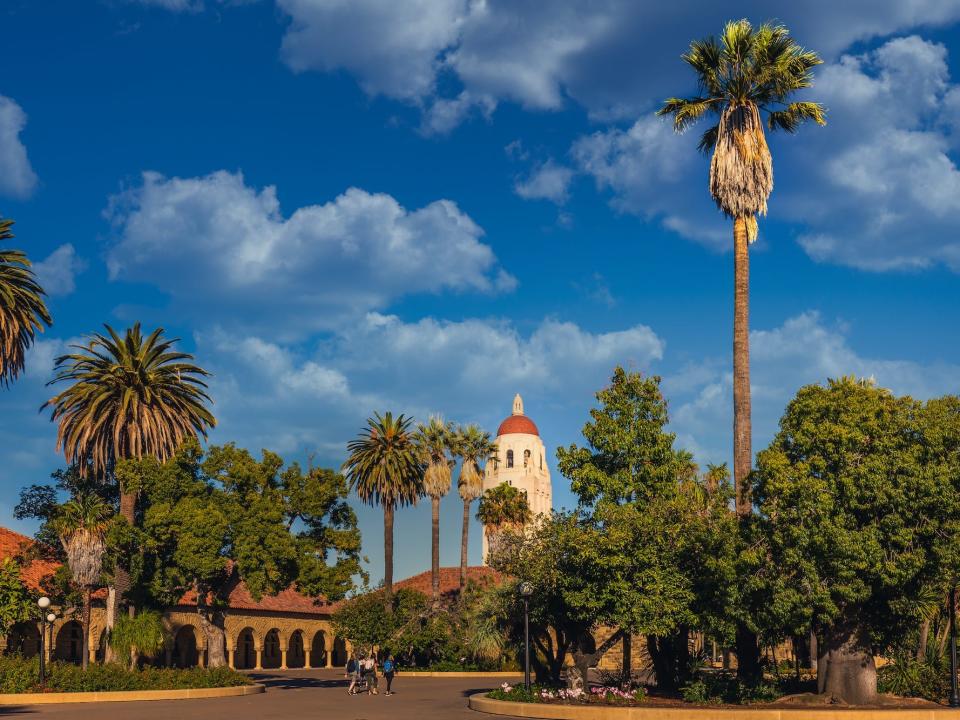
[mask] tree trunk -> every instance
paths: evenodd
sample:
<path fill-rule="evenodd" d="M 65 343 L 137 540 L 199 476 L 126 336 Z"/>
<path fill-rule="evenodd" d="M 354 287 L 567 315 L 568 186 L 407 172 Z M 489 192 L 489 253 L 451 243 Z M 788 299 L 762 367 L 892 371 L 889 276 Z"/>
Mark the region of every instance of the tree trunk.
<path fill-rule="evenodd" d="M 629 686 L 632 679 L 632 634 L 628 632 L 623 635 L 622 656 L 622 680 Z"/>
<path fill-rule="evenodd" d="M 114 575 L 114 585 L 115 591 L 113 600 L 114 604 L 113 618 L 115 619 L 125 595 L 131 590 L 131 579 L 127 569 L 118 563 Z M 136 503 L 137 497 L 136 493 L 127 493 L 121 486 L 120 493 L 120 514 L 132 528 L 136 526 Z M 130 615 L 132 618 L 136 610 L 130 604 Z M 108 626 L 108 632 L 112 631 L 112 622 Z"/>
<path fill-rule="evenodd" d="M 923 622 L 921 627 L 919 640 L 916 655 L 916 660 L 923 660 L 926 654 L 926 651 L 931 623 L 931 619 L 927 618 Z"/>
<path fill-rule="evenodd" d="M 86 670 L 89 665 L 89 641 L 91 618 L 91 590 L 88 586 L 83 589 L 82 628 L 83 635 L 82 640 L 82 654 L 81 663 L 82 669 Z"/>
<path fill-rule="evenodd" d="M 207 667 L 212 668 L 223 667 L 227 665 L 226 653 L 225 630 L 223 626 L 222 614 L 218 612 L 211 612 L 209 608 L 201 609 L 198 605 L 198 615 L 201 627 L 206 639 L 207 655 Z"/>
<path fill-rule="evenodd" d="M 464 498 L 463 505 L 463 518 L 461 542 L 460 575 L 460 581 L 459 583 L 461 591 L 465 588 L 467 581 L 468 553 L 470 510 L 471 501 Z"/>
<path fill-rule="evenodd" d="M 110 585 L 107 589 L 107 594 L 105 610 L 105 617 L 106 639 L 104 655 L 104 664 L 114 662 L 114 654 L 110 643 L 110 639 L 114 627 L 117 609 L 117 598 L 118 594 L 114 585 Z"/>
<path fill-rule="evenodd" d="M 676 646 L 672 638 L 663 636 L 646 635 L 648 652 L 654 671 L 657 689 L 663 693 L 675 693 L 678 689 L 676 667 L 676 658 L 675 654 Z"/>
<path fill-rule="evenodd" d="M 736 629 L 736 653 L 738 665 L 737 670 L 737 677 L 742 681 L 749 684 L 755 684 L 762 679 L 762 670 L 760 660 L 760 650 L 757 635 L 740 622 Z"/>
<path fill-rule="evenodd" d="M 685 625 L 680 625 L 674 637 L 675 657 L 675 671 L 678 687 L 682 687 L 690 678 L 690 670 L 691 662 L 689 648 L 689 627 Z"/>
<path fill-rule="evenodd" d="M 734 223 L 735 275 L 735 289 L 733 369 L 734 429 L 734 479 L 736 491 L 736 509 L 739 516 L 749 515 L 752 508 L 750 493 L 749 478 L 752 466 L 750 362 L 749 349 L 749 257 L 746 218 L 740 217 Z"/>
<path fill-rule="evenodd" d="M 818 637 L 815 630 L 811 628 L 809 636 L 809 647 L 810 667 L 812 671 L 817 672 L 819 661 L 819 646 Z"/>
<path fill-rule="evenodd" d="M 393 562 L 394 540 L 394 506 L 388 503 L 384 507 L 384 585 L 388 606 L 392 608 L 393 582 Z"/>
<path fill-rule="evenodd" d="M 440 496 L 431 496 L 432 529 L 431 540 L 431 567 L 432 593 L 433 601 L 435 605 L 439 603 L 440 595 L 440 535 L 439 530 Z"/>
<path fill-rule="evenodd" d="M 877 697 L 877 673 L 868 635 L 865 628 L 852 624 L 842 624 L 827 629 L 822 636 L 820 659 L 818 665 L 818 692 L 840 701 L 855 705 L 864 705 L 876 703 Z"/>

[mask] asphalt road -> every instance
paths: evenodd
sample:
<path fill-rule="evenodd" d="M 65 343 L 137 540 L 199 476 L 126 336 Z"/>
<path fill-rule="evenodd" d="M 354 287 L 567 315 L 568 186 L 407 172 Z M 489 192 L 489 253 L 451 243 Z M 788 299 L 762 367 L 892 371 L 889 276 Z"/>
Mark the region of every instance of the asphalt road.
<path fill-rule="evenodd" d="M 482 720 L 491 716 L 471 711 L 467 706 L 467 697 L 472 693 L 496 687 L 503 680 L 494 678 L 404 678 L 402 673 L 394 679 L 394 696 L 384 696 L 385 682 L 380 682 L 381 694 L 376 696 L 349 696 L 346 691 L 347 684 L 341 672 L 322 670 L 292 670 L 282 672 L 263 672 L 251 676 L 268 686 L 265 693 L 252 696 L 196 700 L 45 705 L 0 706 L 0 717 L 81 719 L 88 720 L 227 720 L 308 720 L 312 718 L 330 718 L 334 720 L 428 720 L 433 718 Z"/>

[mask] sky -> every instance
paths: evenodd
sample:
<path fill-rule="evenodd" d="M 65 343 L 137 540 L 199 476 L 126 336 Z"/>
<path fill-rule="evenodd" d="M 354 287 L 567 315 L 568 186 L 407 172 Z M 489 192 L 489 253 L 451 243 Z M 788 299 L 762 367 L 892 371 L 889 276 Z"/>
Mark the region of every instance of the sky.
<path fill-rule="evenodd" d="M 15 242 L 33 258 L 55 320 L 30 353 L 26 375 L 0 393 L 0 524 L 29 533 L 34 527 L 11 517 L 20 490 L 62 467 L 49 414 L 40 412 L 56 355 L 103 325 L 163 327 L 210 372 L 217 426 L 209 439 L 334 467 L 374 410 L 477 423 L 494 432 L 519 391 L 548 448 L 556 507 L 575 506 L 568 482 L 556 471 L 554 449 L 581 441 L 580 429 L 615 365 L 661 377 L 677 442 L 703 464 L 731 460 L 732 241 L 730 228 L 707 194 L 708 159 L 696 152 L 697 130 L 679 136 L 653 113 L 667 96 L 694 94 L 695 78 L 679 59 L 690 40 L 719 32 L 726 19 L 778 20 L 825 60 L 806 96 L 827 106 L 828 125 L 770 138 L 776 184 L 750 260 L 754 451 L 770 443 L 785 405 L 800 386 L 852 373 L 921 399 L 960 392 L 960 235 L 960 24 L 960 0 L 849 0 L 636 3 L 628 0 L 526 2 L 490 0 L 4 0 L 0 5 L 5 46 L 0 58 L 0 216 L 15 219 Z M 429 502 L 397 513 L 397 578 L 429 568 Z M 356 503 L 372 580 L 382 575 L 382 514 Z M 455 491 L 442 502 L 441 562 L 458 564 L 460 503 Z M 473 523 L 469 558 L 480 561 L 480 527 Z"/>

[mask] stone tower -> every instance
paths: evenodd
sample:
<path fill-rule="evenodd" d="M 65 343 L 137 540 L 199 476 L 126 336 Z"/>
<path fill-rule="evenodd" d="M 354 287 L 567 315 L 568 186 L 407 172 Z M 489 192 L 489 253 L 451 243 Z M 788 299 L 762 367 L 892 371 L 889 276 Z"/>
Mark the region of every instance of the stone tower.
<path fill-rule="evenodd" d="M 496 439 L 498 450 L 497 458 L 487 463 L 483 481 L 483 491 L 490 489 L 502 483 L 507 483 L 525 492 L 534 518 L 540 514 L 549 515 L 552 511 L 552 489 L 546 454 L 546 449 L 534 422 L 524 414 L 524 409 L 522 397 L 518 394 L 514 397 L 512 414 L 499 425 Z M 485 563 L 488 551 L 486 531 L 483 535 L 483 557 Z"/>

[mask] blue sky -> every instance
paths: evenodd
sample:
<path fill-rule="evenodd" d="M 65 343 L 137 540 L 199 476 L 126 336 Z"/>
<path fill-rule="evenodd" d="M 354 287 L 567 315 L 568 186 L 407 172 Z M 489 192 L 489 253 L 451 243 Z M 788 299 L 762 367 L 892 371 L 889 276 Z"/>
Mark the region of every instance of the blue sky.
<path fill-rule="evenodd" d="M 0 215 L 16 219 L 17 245 L 37 261 L 56 322 L 33 350 L 27 375 L 1 394 L 0 524 L 31 531 L 10 516 L 20 486 L 44 480 L 58 466 L 53 425 L 36 410 L 47 397 L 52 359 L 67 343 L 107 324 L 164 326 L 211 370 L 219 426 L 210 439 L 338 465 L 346 444 L 374 409 L 444 417 L 495 429 L 520 391 L 549 449 L 576 441 L 594 396 L 617 363 L 662 376 L 678 441 L 705 464 L 730 457 L 731 230 L 707 197 L 707 160 L 695 153 L 696 133 L 678 137 L 652 114 L 664 97 L 696 90 L 679 58 L 690 39 L 717 32 L 726 18 L 779 19 L 826 60 L 809 95 L 828 106 L 828 126 L 772 139 L 776 186 L 751 259 L 755 450 L 769 442 L 785 404 L 800 385 L 851 372 L 922 398 L 959 391 L 960 341 L 957 331 L 960 193 L 959 1 L 670 3 L 654 9 L 632 2 L 551 2 L 262 0 L 6 1 L 0 9 L 6 33 L 0 80 Z M 424 505 L 398 514 L 397 575 L 402 577 L 429 567 L 429 507 Z M 443 502 L 443 564 L 458 562 L 459 501 L 455 494 Z M 373 579 L 382 569 L 381 515 L 359 508 Z M 573 505 L 567 484 L 552 464 L 556 505 Z M 470 559 L 479 561 L 479 527 L 474 526 Z"/>

